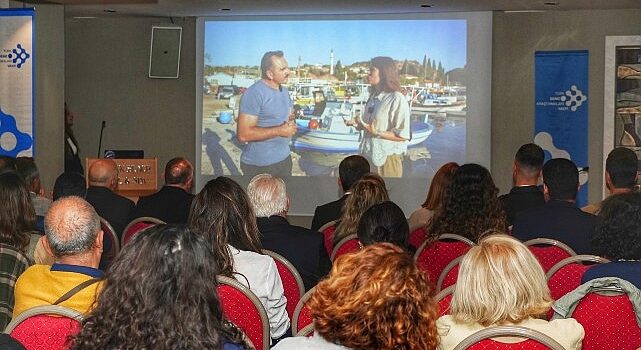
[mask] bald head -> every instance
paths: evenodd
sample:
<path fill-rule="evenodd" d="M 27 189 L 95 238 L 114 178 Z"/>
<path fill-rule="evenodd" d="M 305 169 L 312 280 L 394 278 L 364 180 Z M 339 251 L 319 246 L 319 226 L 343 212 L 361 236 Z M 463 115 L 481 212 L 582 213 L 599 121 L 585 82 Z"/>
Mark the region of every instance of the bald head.
<path fill-rule="evenodd" d="M 60 198 L 52 204 L 45 217 L 45 231 L 51 251 L 55 258 L 86 253 L 92 249 L 97 236 L 100 231 L 100 220 L 98 215 L 92 206 L 82 198 L 74 196 Z"/>
<path fill-rule="evenodd" d="M 172 159 L 166 164 L 164 176 L 166 185 L 181 187 L 187 191 L 191 190 L 191 186 L 193 181 L 193 168 L 191 164 L 187 159 L 181 157 L 177 157 Z"/>
<path fill-rule="evenodd" d="M 114 189 L 116 189 L 118 172 L 117 165 L 112 159 L 100 159 L 93 162 L 89 169 L 88 176 L 89 184 L 90 186 L 107 187 Z"/>

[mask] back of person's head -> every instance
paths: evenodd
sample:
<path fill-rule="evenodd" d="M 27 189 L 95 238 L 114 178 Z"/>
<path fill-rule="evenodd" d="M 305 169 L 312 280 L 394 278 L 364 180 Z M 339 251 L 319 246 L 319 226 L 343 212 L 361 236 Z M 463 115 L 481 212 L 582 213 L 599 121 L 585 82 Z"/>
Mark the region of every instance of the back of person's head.
<path fill-rule="evenodd" d="M 452 315 L 459 322 L 470 324 L 478 323 L 485 327 L 492 325 L 501 325 L 509 323 L 518 323 L 530 317 L 537 317 L 545 314 L 551 306 L 551 299 L 544 273 L 538 261 L 526 246 L 515 238 L 502 234 L 494 234 L 481 239 L 478 245 L 471 248 L 461 261 L 457 282 L 451 305 Z"/>
<path fill-rule="evenodd" d="M 89 168 L 88 175 L 88 181 L 90 186 L 117 188 L 118 174 L 118 169 L 117 165 L 113 159 L 104 158 L 106 159 L 99 159 L 93 162 Z"/>
<path fill-rule="evenodd" d="M 93 248 L 96 241 L 97 236 L 100 231 L 100 218 L 92 206 L 82 198 L 74 196 L 68 196 L 54 201 L 46 214 L 44 222 L 45 232 L 49 246 L 54 257 L 57 258 L 87 253 Z"/>
<path fill-rule="evenodd" d="M 58 176 L 55 182 L 53 192 L 53 199 L 54 201 L 60 198 L 70 196 L 76 196 L 84 198 L 86 194 L 86 181 L 83 175 L 79 173 L 75 172 L 65 172 Z"/>
<path fill-rule="evenodd" d="M 360 241 L 365 246 L 377 243 L 388 242 L 407 250 L 409 243 L 409 228 L 407 220 L 401 208 L 390 200 L 374 205 L 365 211 L 360 220 L 358 226 L 357 234 Z"/>
<path fill-rule="evenodd" d="M 571 160 L 560 158 L 557 158 L 548 160 L 545 164 L 542 171 L 543 175 L 543 181 L 550 199 L 559 200 L 574 200 L 577 194 L 579 182 L 578 170 L 576 166 Z"/>
<path fill-rule="evenodd" d="M 426 200 L 422 205 L 422 207 L 432 210 L 438 209 L 442 204 L 446 193 L 450 186 L 455 173 L 459 166 L 456 162 L 448 162 L 439 168 L 432 179 Z"/>
<path fill-rule="evenodd" d="M 16 168 L 18 172 L 23 178 L 29 190 L 37 193 L 40 189 L 40 178 L 38 169 L 36 164 L 34 158 L 30 157 L 17 157 L 15 163 L 16 161 Z"/>
<path fill-rule="evenodd" d="M 204 237 L 192 232 L 183 225 L 156 225 L 135 236 L 123 249 L 107 271 L 104 288 L 98 297 L 96 305 L 84 322 L 83 329 L 75 340 L 74 349 L 105 349 L 109 348 L 130 349 L 138 348 L 157 349 L 221 349 L 225 339 L 240 342 L 240 334 L 225 323 L 221 306 L 218 298 L 216 277 L 218 273 L 213 254 Z"/>
<path fill-rule="evenodd" d="M 340 162 L 339 167 L 339 177 L 341 184 L 341 186 L 344 191 L 348 191 L 352 188 L 353 184 L 357 181 L 364 175 L 370 172 L 370 165 L 366 158 L 362 156 L 358 155 L 352 155 L 345 158 Z"/>
<path fill-rule="evenodd" d="M 545 156 L 542 148 L 534 143 L 529 143 L 521 146 L 518 150 L 515 156 L 515 162 L 517 165 L 521 174 L 528 178 L 537 178 L 539 175 L 543 165 Z"/>
<path fill-rule="evenodd" d="M 7 172 L 0 174 L 0 198 L 2 201 L 2 208 L 0 211 L 0 243 L 8 244 L 24 252 L 29 243 L 30 237 L 29 233 L 35 230 L 36 222 L 36 217 L 34 208 L 22 177 L 15 172 Z"/>
<path fill-rule="evenodd" d="M 638 260 L 641 259 L 641 213 L 641 193 L 633 192 L 613 195 L 609 197 L 603 202 L 598 215 L 594 233 L 592 236 L 592 249 L 594 253 L 612 259 Z"/>
<path fill-rule="evenodd" d="M 438 343 L 436 326 L 437 308 L 432 296 L 432 289 L 424 274 L 418 267 L 411 256 L 397 246 L 387 243 L 379 243 L 367 247 L 355 253 L 343 255 L 334 263 L 329 277 L 318 284 L 309 304 L 314 321 L 315 331 L 328 341 L 354 349 L 435 349 Z"/>
<path fill-rule="evenodd" d="M 0 174 L 5 172 L 8 171 L 14 171 L 17 169 L 16 166 L 16 159 L 13 157 L 6 155 L 0 155 Z"/>
<path fill-rule="evenodd" d="M 625 147 L 617 147 L 608 154 L 606 161 L 606 171 L 614 188 L 633 188 L 637 176 L 638 162 L 635 152 Z"/>
<path fill-rule="evenodd" d="M 247 194 L 255 212 L 256 217 L 269 217 L 273 215 L 285 215 L 288 209 L 288 200 L 285 183 L 281 178 L 268 174 L 259 174 L 252 178 L 247 188 Z"/>
<path fill-rule="evenodd" d="M 164 175 L 165 183 L 169 185 L 186 185 L 193 180 L 193 168 L 190 162 L 186 159 L 182 157 L 176 157 L 167 162 L 165 169 Z"/>
<path fill-rule="evenodd" d="M 221 274 L 231 276 L 233 270 L 232 259 L 227 248 L 227 243 L 239 250 L 245 250 L 260 253 L 261 247 L 258 230 L 253 209 L 245 192 L 239 184 L 229 178 L 221 176 L 209 181 L 197 195 L 192 202 L 188 222 L 190 229 L 205 236 L 208 240 L 217 258 L 216 260 Z"/>

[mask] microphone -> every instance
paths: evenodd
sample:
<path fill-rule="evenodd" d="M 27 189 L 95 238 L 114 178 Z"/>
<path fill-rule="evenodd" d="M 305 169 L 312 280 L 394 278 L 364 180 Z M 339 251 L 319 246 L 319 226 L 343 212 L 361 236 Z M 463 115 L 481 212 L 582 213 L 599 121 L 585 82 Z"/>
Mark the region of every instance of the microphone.
<path fill-rule="evenodd" d="M 279 85 L 279 92 L 282 92 L 282 85 Z"/>
<path fill-rule="evenodd" d="M 98 149 L 97 158 L 100 158 L 101 145 L 103 136 L 103 131 L 106 125 L 106 121 L 104 119 L 101 124 L 101 128 L 100 132 L 99 143 Z"/>

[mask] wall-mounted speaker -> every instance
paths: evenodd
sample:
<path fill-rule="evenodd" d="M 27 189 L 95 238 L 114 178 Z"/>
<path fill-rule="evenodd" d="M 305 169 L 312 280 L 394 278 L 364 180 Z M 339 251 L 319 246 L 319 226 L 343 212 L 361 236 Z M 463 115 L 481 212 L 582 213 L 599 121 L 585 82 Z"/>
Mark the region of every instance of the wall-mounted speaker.
<path fill-rule="evenodd" d="M 179 72 L 182 27 L 175 26 L 152 26 L 149 68 L 149 78 L 179 78 Z"/>

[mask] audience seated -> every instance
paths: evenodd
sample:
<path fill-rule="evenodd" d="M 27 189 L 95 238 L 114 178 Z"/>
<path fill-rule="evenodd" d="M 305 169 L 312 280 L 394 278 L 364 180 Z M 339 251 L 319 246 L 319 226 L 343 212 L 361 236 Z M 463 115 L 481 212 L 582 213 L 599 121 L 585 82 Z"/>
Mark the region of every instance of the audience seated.
<path fill-rule="evenodd" d="M 433 216 L 435 211 L 439 209 L 443 204 L 444 199 L 446 192 L 450 186 L 455 173 L 459 166 L 456 162 L 449 162 L 440 167 L 432 179 L 426 199 L 419 209 L 413 212 L 408 219 L 409 231 L 412 232 L 417 229 L 426 227 Z"/>
<path fill-rule="evenodd" d="M 194 195 L 188 192 L 191 190 L 193 181 L 193 168 L 190 162 L 184 158 L 178 157 L 170 160 L 166 165 L 164 174 L 165 184 L 159 191 L 151 195 L 142 197 L 139 199 L 133 211 L 131 219 L 142 217 L 152 217 L 157 218 L 167 223 L 175 223 L 186 224 L 190 208 Z"/>
<path fill-rule="evenodd" d="M 451 184 L 444 198 L 442 209 L 435 213 L 427 228 L 428 239 L 435 240 L 442 234 L 448 233 L 457 234 L 467 238 L 476 243 L 484 233 L 493 230 L 506 231 L 505 213 L 497 197 L 498 191 L 488 170 L 479 164 L 464 164 L 457 169 Z"/>
<path fill-rule="evenodd" d="M 15 171 L 17 170 L 15 162 L 16 162 L 15 158 L 7 155 L 0 155 L 0 174 L 5 172 L 8 171 Z"/>
<path fill-rule="evenodd" d="M 52 201 L 44 196 L 44 190 L 41 186 L 40 175 L 36 164 L 34 158 L 30 157 L 18 157 L 16 160 L 16 166 L 19 173 L 24 179 L 35 210 L 35 214 L 42 217 L 45 215 L 50 206 Z"/>
<path fill-rule="evenodd" d="M 363 213 L 373 205 L 389 200 L 388 192 L 383 178 L 373 172 L 362 176 L 352 187 L 352 191 L 345 202 L 340 219 L 337 224 L 332 240 L 332 248 L 343 238 L 357 233 L 358 223 Z"/>
<path fill-rule="evenodd" d="M 543 193 L 538 183 L 545 157 L 544 152 L 539 145 L 529 143 L 521 146 L 517 152 L 512 167 L 513 187 L 510 192 L 499 197 L 503 205 L 506 215 L 508 225 L 513 225 L 516 213 L 531 208 L 541 206 L 545 203 Z"/>
<path fill-rule="evenodd" d="M 72 349 L 223 349 L 227 350 L 244 349 L 241 332 L 223 319 L 221 306 L 218 298 L 216 276 L 219 272 L 215 263 L 216 259 L 204 238 L 188 230 L 184 225 L 158 225 L 135 237 L 123 249 L 111 266 L 106 276 L 103 289 L 94 308 L 84 321 L 82 330 L 76 338 Z"/>
<path fill-rule="evenodd" d="M 370 165 L 366 158 L 359 155 L 352 155 L 343 159 L 339 165 L 339 173 L 338 184 L 343 194 L 341 198 L 335 201 L 316 207 L 312 221 L 311 230 L 316 231 L 327 223 L 339 219 L 344 203 L 351 191 L 353 184 L 365 174 L 370 172 Z"/>
<path fill-rule="evenodd" d="M 34 257 L 34 253 L 38 240 L 41 236 L 36 230 L 36 215 L 26 186 L 21 176 L 14 172 L 7 172 L 0 175 L 0 198 L 3 203 L 0 212 L 0 242 L 15 248 L 26 255 L 32 261 Z"/>
<path fill-rule="evenodd" d="M 391 243 L 407 251 L 411 248 L 408 241 L 409 237 L 409 227 L 402 209 L 390 200 L 374 205 L 365 211 L 360 220 L 358 225 L 357 234 L 360 242 L 364 246 L 385 242 Z"/>
<path fill-rule="evenodd" d="M 606 161 L 604 177 L 604 181 L 610 195 L 622 193 L 632 192 L 637 178 L 637 172 L 638 162 L 636 154 L 631 149 L 624 147 L 617 147 L 608 154 Z M 585 212 L 596 215 L 601 208 L 601 202 L 594 202 L 580 209 Z"/>
<path fill-rule="evenodd" d="M 90 309 L 95 300 L 97 292 L 100 288 L 103 273 L 97 269 L 103 248 L 103 233 L 100 229 L 100 220 L 94 208 L 82 198 L 72 196 L 58 199 L 53 203 L 45 218 L 45 229 L 47 239 L 43 241 L 46 250 L 56 260 L 52 266 L 44 265 L 34 265 L 27 269 L 20 277 L 16 283 L 15 290 L 15 297 L 14 318 L 22 312 L 36 306 L 58 304 L 85 313 Z M 82 284 L 84 287 L 73 292 L 71 291 Z M 59 301 L 66 293 L 69 297 L 63 301 Z"/>
<path fill-rule="evenodd" d="M 514 325 L 530 328 L 548 335 L 568 349 L 581 349 L 584 332 L 583 327 L 573 319 L 548 321 L 541 319 L 551 307 L 552 302 L 543 271 L 539 263 L 525 245 L 508 235 L 496 234 L 484 238 L 464 256 L 461 262 L 456 286 L 451 304 L 451 314 L 443 316 L 437 321 L 440 340 L 439 349 L 452 349 L 465 338 L 479 330 L 493 326 Z M 517 342 L 522 339 L 505 340 L 505 342 Z"/>
<path fill-rule="evenodd" d="M 401 349 L 432 350 L 436 348 L 438 342 L 435 321 L 437 317 L 437 305 L 431 296 L 432 289 L 425 277 L 410 256 L 398 247 L 388 243 L 381 243 L 369 246 L 358 252 L 339 257 L 335 263 L 329 278 L 320 282 L 308 303 L 314 320 L 314 336 L 288 338 L 279 343 L 274 349 L 281 350 L 334 349 L 379 349 L 386 350 Z"/>
<path fill-rule="evenodd" d="M 595 278 L 608 277 L 616 277 L 626 280 L 641 290 L 641 193 L 631 192 L 610 196 L 603 202 L 597 220 L 594 234 L 592 238 L 592 249 L 595 254 L 605 257 L 613 261 L 603 264 L 596 264 L 586 271 L 582 278 L 582 284 Z"/>
<path fill-rule="evenodd" d="M 331 263 L 323 244 L 323 236 L 318 233 L 302 227 L 291 225 L 287 220 L 287 214 L 289 207 L 289 202 L 284 181 L 280 178 L 267 174 L 259 174 L 250 181 L 247 189 L 247 193 L 257 218 L 257 225 L 261 235 L 260 239 L 263 248 L 273 251 L 281 255 L 291 262 L 302 277 L 306 291 L 318 284 L 316 283 L 330 271 Z"/>
<path fill-rule="evenodd" d="M 85 179 L 83 175 L 79 173 L 73 172 L 65 172 L 58 176 L 55 182 L 53 192 L 53 199 L 54 201 L 60 198 L 68 196 L 77 196 L 85 199 L 87 187 Z"/>
<path fill-rule="evenodd" d="M 513 235 L 523 241 L 535 238 L 548 238 L 560 241 L 568 245 L 578 254 L 591 254 L 590 242 L 594 229 L 596 217 L 580 210 L 576 204 L 576 199 L 579 183 L 578 169 L 572 160 L 557 158 L 547 161 L 543 168 L 544 195 L 547 203 L 543 206 L 533 208 L 517 213 L 515 219 L 512 231 Z"/>
<path fill-rule="evenodd" d="M 128 223 L 134 206 L 134 202 L 113 192 L 118 188 L 118 171 L 116 163 L 111 159 L 100 159 L 93 162 L 90 167 L 88 172 L 89 184 L 86 195 L 86 199 L 95 209 L 100 216 L 109 222 L 120 239 L 120 238 L 125 227 Z"/>
<path fill-rule="evenodd" d="M 247 287 L 258 297 L 265 309 L 269 318 L 271 339 L 278 339 L 288 332 L 290 323 L 286 310 L 286 300 L 283 287 L 274 261 L 271 257 L 261 254 L 260 234 L 256 224 L 254 212 L 245 191 L 234 181 L 225 177 L 219 177 L 208 182 L 193 201 L 188 222 L 191 229 L 196 232 L 205 236 L 212 248 L 219 273 L 225 276 L 234 278 Z"/>

